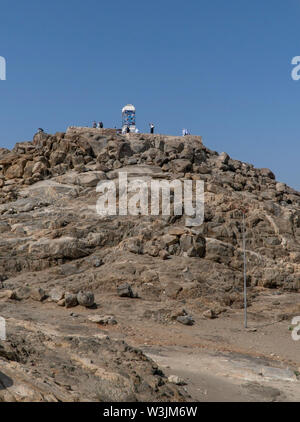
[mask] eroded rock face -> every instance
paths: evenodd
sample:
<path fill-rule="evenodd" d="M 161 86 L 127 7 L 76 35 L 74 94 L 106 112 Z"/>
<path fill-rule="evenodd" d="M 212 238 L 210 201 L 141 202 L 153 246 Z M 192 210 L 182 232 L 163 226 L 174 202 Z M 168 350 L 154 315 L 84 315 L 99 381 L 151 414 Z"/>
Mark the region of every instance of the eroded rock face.
<path fill-rule="evenodd" d="M 243 305 L 242 210 L 246 210 L 245 218 L 247 257 L 247 278 L 249 302 L 264 289 L 276 289 L 300 292 L 300 193 L 277 181 L 270 169 L 255 169 L 252 165 L 230 158 L 225 152 L 219 155 L 204 146 L 200 137 L 188 136 L 184 138 L 158 135 L 134 134 L 122 136 L 111 130 L 74 129 L 53 135 L 43 133 L 35 135 L 33 142 L 18 143 L 12 151 L 0 150 L 0 302 L 6 308 L 12 301 L 15 307 L 33 303 L 35 307 L 54 306 L 62 312 L 71 312 L 78 303 L 89 307 L 93 295 L 97 306 L 97 296 L 107 300 L 135 303 L 134 297 L 151 304 L 161 303 L 161 313 L 149 313 L 161 323 L 190 324 L 189 314 L 178 314 L 177 308 L 183 300 L 188 308 L 193 308 L 192 317 L 212 318 L 229 309 L 240 309 Z M 73 386 L 71 391 L 53 382 L 48 375 L 50 358 L 57 359 L 63 365 L 67 365 L 59 345 L 50 352 L 47 345 L 64 344 L 55 331 L 62 329 L 63 337 L 67 335 L 58 319 L 45 344 L 36 350 L 34 344 L 37 339 L 26 331 L 26 338 L 21 333 L 28 355 L 37 352 L 39 377 L 50 382 L 51 387 L 36 385 L 31 389 L 28 378 L 21 374 L 21 368 L 12 369 L 7 356 L 21 357 L 11 338 L 12 354 L 0 351 L 8 375 L 27 388 L 24 398 L 17 395 L 19 390 L 0 390 L 0 398 L 7 400 L 72 400 L 79 397 L 93 400 L 97 397 L 96 386 L 100 381 L 99 400 L 127 399 L 172 400 L 180 399 L 177 390 L 170 391 L 163 377 L 155 378 L 150 369 L 151 365 L 143 355 L 130 349 L 130 377 L 124 378 L 117 363 L 127 355 L 127 346 L 95 343 L 87 329 L 87 339 L 66 338 L 66 351 L 72 349 L 77 357 L 67 364 L 75 367 L 73 376 L 71 369 L 61 383 Z M 148 183 L 152 180 L 203 180 L 205 184 L 205 219 L 201 226 L 185 227 L 185 216 L 140 215 L 134 216 L 99 216 L 96 212 L 97 194 L 96 186 L 99 182 L 118 181 L 118 172 L 126 172 L 129 180 L 141 178 Z M 97 360 L 93 354 L 88 358 L 97 363 L 87 363 L 87 353 L 99 347 L 107 358 L 104 363 Z M 101 309 L 97 313 L 102 326 L 113 317 L 108 313 L 102 314 Z M 92 371 L 93 391 L 87 391 L 86 381 Z M 134 380 L 133 373 L 139 367 L 139 381 Z M 75 376 L 86 380 L 76 385 Z M 30 363 L 23 356 L 20 365 Z"/>
<path fill-rule="evenodd" d="M 40 332 L 32 333 L 23 328 L 23 338 L 16 336 L 12 337 L 6 342 L 0 342 L 0 397 L 1 401 L 32 401 L 36 402 L 79 401 L 125 401 L 152 401 L 156 398 L 162 401 L 183 401 L 184 397 L 175 386 L 173 386 L 155 364 L 140 351 L 129 346 L 123 341 L 112 340 L 107 336 L 100 337 L 66 336 L 62 344 L 60 338 Z M 122 357 L 122 370 L 120 373 L 119 364 L 120 357 Z"/>
<path fill-rule="evenodd" d="M 247 207 L 246 225 L 249 233 L 247 244 L 249 250 L 250 272 L 254 284 L 278 286 L 295 289 L 299 279 L 298 255 L 300 256 L 299 236 L 300 228 L 299 193 L 285 185 L 274 180 L 274 175 L 269 169 L 255 169 L 252 165 L 231 159 L 225 152 L 219 155 L 203 146 L 200 137 L 189 136 L 185 138 L 156 135 L 134 134 L 121 136 L 110 130 L 102 131 L 71 128 L 68 132 L 51 135 L 43 133 L 35 135 L 33 142 L 18 143 L 12 152 L 2 151 L 0 163 L 2 169 L 0 194 L 3 204 L 0 212 L 3 218 L 2 224 L 14 233 L 15 240 L 6 241 L 4 235 L 3 248 L 9 250 L 14 248 L 16 257 L 3 262 L 3 271 L 13 273 L 18 270 L 47 267 L 53 265 L 58 260 L 79 259 L 92 254 L 96 248 L 117 247 L 122 251 L 166 259 L 173 256 L 184 256 L 188 258 L 201 258 L 227 266 L 229 271 L 241 271 L 241 214 L 238 208 Z M 86 204 L 81 192 L 87 189 L 93 190 L 99 181 L 112 180 L 118 177 L 118 171 L 125 171 L 132 177 L 162 178 L 201 179 L 205 181 L 205 222 L 197 234 L 184 228 L 184 218 L 167 222 L 161 218 L 139 218 L 148 228 L 149 236 L 130 216 L 126 219 L 114 218 L 116 224 L 120 224 L 120 231 L 106 230 L 103 218 L 97 228 L 97 216 L 86 209 L 82 217 L 76 213 L 76 206 L 84 208 Z M 51 210 L 48 217 L 54 220 L 70 212 L 70 222 L 64 227 L 59 227 L 55 230 L 43 226 L 43 209 Z M 270 276 L 265 275 L 264 267 L 276 268 L 277 281 L 270 281 Z M 26 212 L 32 212 L 38 223 L 26 222 Z M 181 233 L 170 234 L 168 229 L 173 227 L 186 230 Z M 69 211 L 64 211 L 58 207 L 67 207 L 67 199 L 71 205 Z M 91 216 L 90 221 L 82 224 L 89 212 Z M 95 199 L 91 198 L 89 207 L 95 206 Z M 264 263 L 257 267 L 257 260 Z"/>

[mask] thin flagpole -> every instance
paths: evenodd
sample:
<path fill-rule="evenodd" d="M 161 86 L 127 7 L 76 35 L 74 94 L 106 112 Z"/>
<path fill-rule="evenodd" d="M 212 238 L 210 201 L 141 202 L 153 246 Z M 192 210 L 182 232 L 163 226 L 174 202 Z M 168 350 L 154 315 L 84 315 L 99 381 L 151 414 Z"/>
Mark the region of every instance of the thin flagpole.
<path fill-rule="evenodd" d="M 246 245 L 245 226 L 245 212 L 243 212 L 243 249 L 244 269 L 244 327 L 247 328 L 247 278 L 246 273 L 247 275 L 246 260 Z"/>

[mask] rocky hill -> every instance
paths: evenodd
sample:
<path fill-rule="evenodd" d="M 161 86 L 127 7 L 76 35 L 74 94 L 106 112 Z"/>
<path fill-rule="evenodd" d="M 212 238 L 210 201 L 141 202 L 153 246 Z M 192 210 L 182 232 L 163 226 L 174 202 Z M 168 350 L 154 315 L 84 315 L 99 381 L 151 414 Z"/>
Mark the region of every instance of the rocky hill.
<path fill-rule="evenodd" d="M 37 133 L 31 142 L 18 143 L 11 152 L 1 148 L 0 155 L 0 281 L 0 315 L 7 319 L 8 341 L 0 343 L 0 399 L 21 401 L 126 400 L 188 400 L 184 387 L 174 386 L 151 359 L 135 346 L 143 344 L 143 325 L 153 323 L 153 332 L 162 333 L 165 327 L 176 336 L 176 328 L 187 329 L 200 319 L 224 319 L 243 307 L 242 210 L 246 210 L 246 231 L 248 302 L 250 306 L 270 291 L 297 293 L 300 288 L 300 193 L 277 181 L 271 170 L 261 169 L 208 149 L 197 136 L 176 137 L 172 136 L 137 134 L 120 135 L 113 130 L 81 128 L 69 128 L 66 133 Z M 117 180 L 119 171 L 126 171 L 129 178 L 142 177 L 146 180 L 203 180 L 205 184 L 205 219 L 201 226 L 185 227 L 185 216 L 100 216 L 96 213 L 97 185 L 102 180 Z"/>

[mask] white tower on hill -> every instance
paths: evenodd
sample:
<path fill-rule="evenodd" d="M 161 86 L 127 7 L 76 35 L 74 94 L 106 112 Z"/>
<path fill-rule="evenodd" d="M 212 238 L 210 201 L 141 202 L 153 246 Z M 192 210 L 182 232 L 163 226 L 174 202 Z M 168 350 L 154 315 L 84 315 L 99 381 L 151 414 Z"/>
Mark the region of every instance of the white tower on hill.
<path fill-rule="evenodd" d="M 130 132 L 135 132 L 136 128 L 136 111 L 135 107 L 131 104 L 127 104 L 127 105 L 123 107 L 122 112 L 122 129 L 125 130 L 128 126 L 130 130 Z"/>

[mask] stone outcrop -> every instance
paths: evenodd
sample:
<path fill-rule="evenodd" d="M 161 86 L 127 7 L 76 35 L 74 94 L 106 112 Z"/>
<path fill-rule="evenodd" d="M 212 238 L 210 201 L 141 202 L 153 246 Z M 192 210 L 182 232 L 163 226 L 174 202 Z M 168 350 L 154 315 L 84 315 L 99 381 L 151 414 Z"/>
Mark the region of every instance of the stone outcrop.
<path fill-rule="evenodd" d="M 220 313 L 243 307 L 242 211 L 245 211 L 248 298 L 250 307 L 253 299 L 266 289 L 277 289 L 295 292 L 300 291 L 300 193 L 277 180 L 271 170 L 256 168 L 250 164 L 235 160 L 225 153 L 218 154 L 203 145 L 201 137 L 191 136 L 182 137 L 141 134 L 120 135 L 116 131 L 107 129 L 71 128 L 66 132 L 53 134 L 37 133 L 31 142 L 18 143 L 11 151 L 0 149 L 0 301 L 8 306 L 12 301 L 15 307 L 34 301 L 36 307 L 50 303 L 62 312 L 76 311 L 78 303 L 84 307 L 97 306 L 97 295 L 114 300 L 135 302 L 139 300 L 162 304 L 164 323 L 191 325 L 195 323 L 197 314 L 206 319 L 218 318 Z M 30 365 L 29 354 L 34 352 L 37 339 L 42 339 L 44 343 L 37 352 L 39 377 L 47 379 L 48 359 L 52 356 L 50 344 L 64 344 L 69 353 L 74 352 L 75 370 L 68 373 L 59 388 L 54 382 L 50 390 L 38 385 L 23 400 L 78 400 L 78 394 L 72 395 L 65 386 L 92 372 L 93 392 L 87 390 L 83 383 L 77 386 L 82 399 L 96 400 L 97 382 L 101 384 L 99 399 L 168 400 L 182 400 L 181 393 L 174 387 L 170 388 L 166 380 L 141 353 L 121 343 L 76 337 L 59 340 L 54 329 L 45 336 L 39 332 L 33 335 L 28 328 L 24 342 L 24 350 L 17 345 L 14 335 L 9 340 L 12 349 L 5 349 L 0 345 L 0 360 L 12 378 L 16 377 L 22 385 L 29 385 L 29 379 L 19 367 L 13 371 L 9 363 L 12 359 L 28 369 Z M 117 181 L 120 171 L 127 173 L 129 181 L 140 177 L 148 183 L 152 180 L 203 180 L 205 184 L 205 215 L 203 225 L 186 228 L 184 216 L 173 215 L 99 216 L 96 212 L 97 193 L 95 188 L 99 182 Z M 101 325 L 112 325 L 113 315 L 100 315 L 89 320 Z M 0 388 L 0 400 L 20 399 L 16 390 L 9 394 Z M 126 376 L 119 370 L 118 359 L 126 357 Z M 65 351 L 58 350 L 59 365 L 66 365 Z M 183 302 L 192 311 L 186 312 L 178 311 L 178 304 Z M 99 347 L 105 359 L 98 362 L 94 352 Z M 92 351 L 89 364 L 82 356 L 88 350 Z M 162 316 L 152 313 L 152 317 L 161 321 Z"/>

